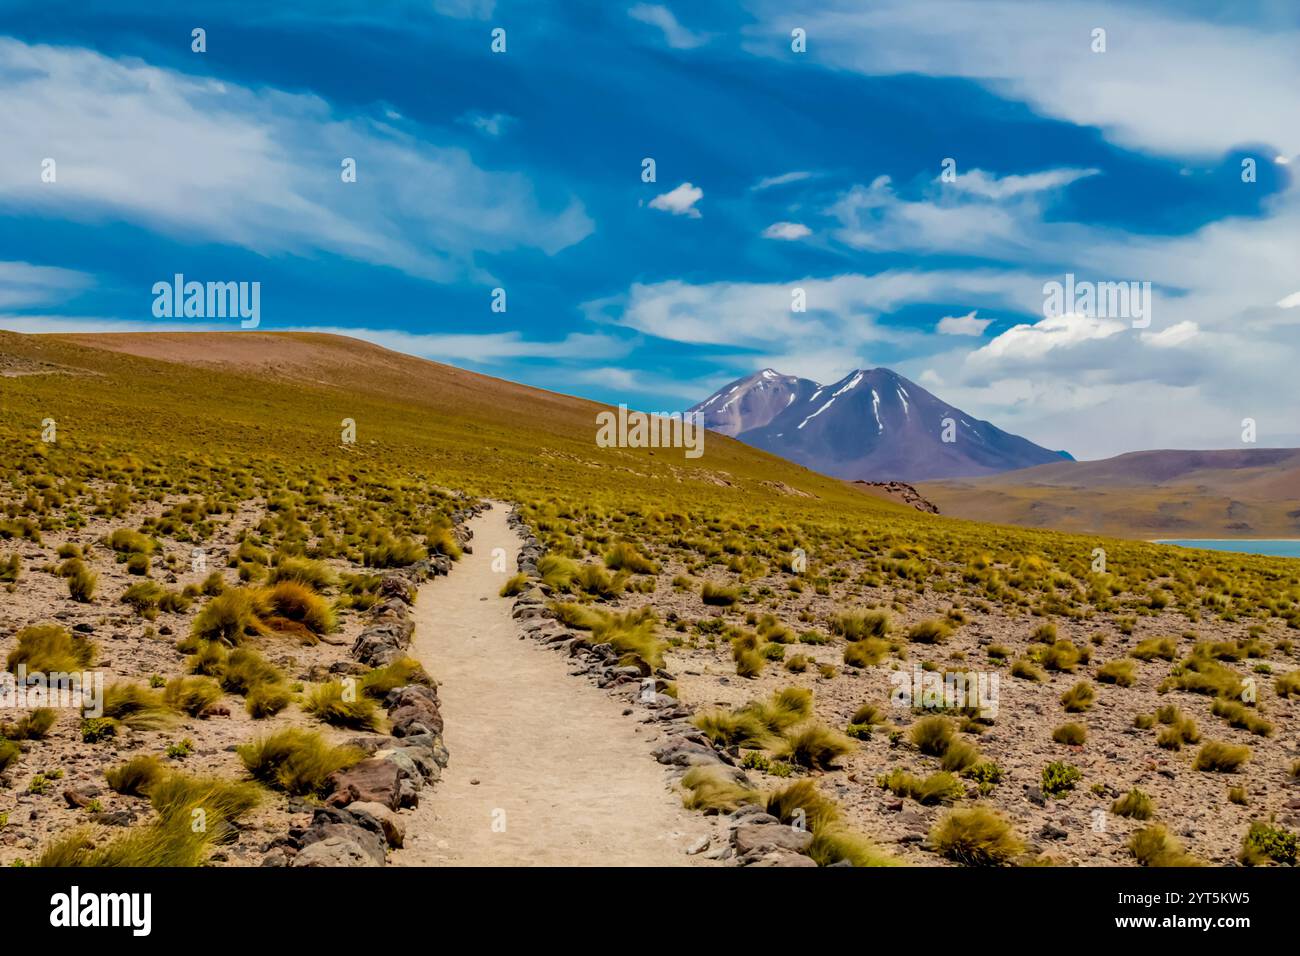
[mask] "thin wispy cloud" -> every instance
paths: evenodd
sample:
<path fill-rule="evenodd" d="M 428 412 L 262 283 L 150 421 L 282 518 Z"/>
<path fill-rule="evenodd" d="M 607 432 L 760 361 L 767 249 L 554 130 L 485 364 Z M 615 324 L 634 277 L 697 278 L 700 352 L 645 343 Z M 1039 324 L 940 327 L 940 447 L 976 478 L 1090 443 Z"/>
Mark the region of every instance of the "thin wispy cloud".
<path fill-rule="evenodd" d="M 0 94 L 9 105 L 0 115 L 0 137 L 13 152 L 57 160 L 57 182 L 42 183 L 32 169 L 13 162 L 0 167 L 0 198 L 7 206 L 86 222 L 117 216 L 192 242 L 196 238 L 238 245 L 262 254 L 330 252 L 446 283 L 467 276 L 487 282 L 492 276 L 478 261 L 480 255 L 530 247 L 552 255 L 584 239 L 594 228 L 579 199 L 565 194 L 543 204 L 526 176 L 481 169 L 466 150 L 430 143 L 373 118 L 339 116 L 317 97 L 190 76 L 86 50 L 34 45 L 0 37 L 0 56 L 9 66 L 0 76 Z M 356 159 L 356 183 L 343 183 L 340 172 L 343 158 Z M 199 197 L 221 195 L 222 202 L 205 202 Z"/>
<path fill-rule="evenodd" d="M 772 224 L 765 229 L 762 234 L 764 238 L 789 241 L 795 241 L 811 235 L 811 231 L 805 224 L 790 222 L 778 222 Z"/>
<path fill-rule="evenodd" d="M 810 179 L 814 175 L 810 172 L 802 171 L 792 171 L 783 174 L 762 178 L 750 188 L 754 191 L 761 191 Z"/>
<path fill-rule="evenodd" d="M 640 3 L 630 8 L 628 13 L 631 18 L 639 22 L 658 28 L 667 44 L 673 49 L 686 50 L 698 48 L 709 42 L 709 35 L 692 31 L 683 26 L 672 11 L 664 5 Z"/>

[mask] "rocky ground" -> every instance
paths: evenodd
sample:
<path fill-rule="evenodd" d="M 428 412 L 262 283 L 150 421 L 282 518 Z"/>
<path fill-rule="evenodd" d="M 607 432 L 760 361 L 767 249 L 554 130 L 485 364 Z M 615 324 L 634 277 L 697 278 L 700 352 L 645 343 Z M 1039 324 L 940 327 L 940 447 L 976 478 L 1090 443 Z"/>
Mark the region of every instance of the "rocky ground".
<path fill-rule="evenodd" d="M 928 834 L 951 805 L 926 806 L 897 796 L 877 783 L 881 775 L 899 767 L 923 777 L 939 770 L 939 762 L 906 743 L 909 727 L 930 712 L 891 704 L 892 674 L 928 664 L 945 669 L 998 673 L 998 710 L 981 734 L 961 734 L 1004 771 L 1000 784 L 981 795 L 971 783 L 959 806 L 981 801 L 1010 819 L 1032 857 L 1057 865 L 1134 865 L 1127 843 L 1134 832 L 1151 823 L 1110 813 L 1111 802 L 1136 786 L 1155 800 L 1157 819 L 1196 857 L 1214 865 L 1237 865 L 1243 838 L 1252 820 L 1271 820 L 1293 830 L 1300 826 L 1300 783 L 1288 771 L 1300 752 L 1300 702 L 1273 693 L 1273 678 L 1298 666 L 1294 655 L 1275 649 L 1268 658 L 1271 674 L 1256 671 L 1259 659 L 1228 664 L 1258 689 L 1258 712 L 1275 725 L 1271 736 L 1254 735 L 1210 714 L 1211 696 L 1156 689 L 1172 668 L 1167 660 L 1136 661 L 1137 681 L 1129 688 L 1095 681 L 1094 670 L 1150 637 L 1174 637 L 1181 659 L 1197 640 L 1248 640 L 1247 623 L 1191 625 L 1173 612 L 1139 617 L 1127 635 L 1106 615 L 1087 620 L 1056 620 L 1059 636 L 1091 651 L 1091 663 L 1069 672 L 1047 672 L 1043 683 L 1017 679 L 988 655 L 990 645 L 1008 648 L 1007 660 L 1023 655 L 1041 618 L 963 604 L 968 619 L 943 645 L 904 644 L 906 657 L 859 669 L 843 665 L 844 640 L 786 646 L 786 658 L 801 654 L 811 661 L 801 674 L 772 661 L 757 678 L 738 677 L 726 640 L 710 641 L 692 625 L 712 617 L 743 625 L 746 609 L 770 613 L 800 631 L 851 604 L 832 594 L 790 593 L 782 575 L 750 582 L 751 591 L 770 586 L 773 596 L 757 609 L 705 607 L 698 593 L 674 589 L 670 582 L 684 570 L 672 561 L 660 568 L 653 594 L 629 593 L 606 605 L 620 610 L 651 605 L 674 642 L 655 678 L 656 694 L 644 698 L 646 675 L 635 666 L 622 666 L 610 645 L 593 645 L 588 633 L 563 627 L 547 610 L 552 593 L 534 573 L 543 548 L 531 537 L 520 557 L 521 567 L 534 574 L 532 587 L 517 599 L 515 613 L 526 633 L 574 659 L 574 672 L 628 699 L 628 714 L 662 729 L 669 741 L 657 751 L 658 760 L 679 770 L 697 763 L 738 764 L 743 753 L 720 751 L 694 729 L 692 717 L 709 707 L 735 708 L 791 685 L 812 690 L 818 719 L 844 730 L 857 707 L 868 702 L 884 710 L 888 721 L 827 772 L 811 771 L 821 790 L 839 803 L 847 819 L 905 864 L 949 865 L 933 851 Z M 1199 724 L 1201 739 L 1248 745 L 1252 760 L 1238 773 L 1202 772 L 1191 768 L 1198 744 L 1174 752 L 1156 746 L 1157 727 L 1138 730 L 1133 719 L 1174 703 Z M 731 821 L 731 844 L 712 847 L 711 856 L 748 863 L 794 865 L 789 838 L 766 842 L 740 824 L 753 812 L 746 808 Z M 893 612 L 896 634 L 920 620 L 942 616 L 954 603 L 950 597 L 908 594 L 905 610 Z M 1042 769 L 1057 760 L 1077 767 L 1082 777 L 1073 790 L 1055 798 L 1042 793 Z M 1093 683 L 1097 702 L 1084 713 L 1065 713 L 1059 697 L 1081 679 Z M 1086 725 L 1089 737 L 1081 747 L 1053 742 L 1053 729 L 1069 721 Z M 736 777 L 764 790 L 785 785 L 791 780 L 751 769 Z M 867 588 L 851 605 L 888 604 L 901 596 L 891 589 Z M 1285 640 L 1290 632 L 1276 621 L 1265 639 Z M 1240 786 L 1247 792 L 1245 805 L 1228 801 L 1228 790 Z M 773 822 L 756 816 L 748 825 Z M 672 684 L 676 698 L 663 693 Z"/>
<path fill-rule="evenodd" d="M 332 743 L 353 743 L 371 756 L 338 776 L 322 799 L 303 799 L 268 790 L 259 806 L 238 823 L 235 836 L 210 857 L 214 865 L 383 865 L 386 845 L 400 844 L 401 826 L 395 811 L 418 803 L 420 789 L 435 780 L 446 760 L 436 688 L 414 685 L 394 690 L 383 703 L 389 723 L 387 734 L 362 733 L 327 726 L 293 705 L 271 719 L 253 720 L 237 696 L 227 695 L 199 718 L 177 716 L 160 729 L 117 727 L 114 735 L 93 743 L 83 740 L 80 708 L 59 707 L 53 728 L 41 739 L 21 742 L 22 753 L 0 776 L 0 866 L 29 864 L 50 840 L 84 826 L 102 840 L 153 817 L 147 798 L 117 794 L 105 785 L 104 771 L 138 755 L 153 754 L 189 776 L 248 779 L 235 747 L 274 730 L 293 725 L 321 731 Z M 145 505 L 128 518 L 92 518 L 78 530 L 44 533 L 41 543 L 9 541 L 5 550 L 21 556 L 24 572 L 18 585 L 0 594 L 0 656 L 9 654 L 24 626 L 57 623 L 99 647 L 94 669 L 106 686 L 122 681 L 148 686 L 188 672 L 175 642 L 187 633 L 203 602 L 197 599 L 187 610 L 146 619 L 117 598 L 137 580 L 100 541 L 114 529 L 135 524 L 174 503 L 166 500 Z M 281 634 L 259 640 L 258 650 L 301 690 L 306 684 L 360 674 L 403 655 L 414 628 L 408 609 L 423 578 L 451 570 L 448 559 L 439 556 L 384 576 L 377 605 L 363 612 L 340 610 L 337 630 L 311 645 Z M 224 561 L 244 530 L 264 517 L 265 504 L 253 500 L 221 522 L 196 563 L 193 545 L 164 537 L 151 563 L 150 576 L 171 591 L 202 582 L 213 570 L 221 573 L 230 587 L 240 583 Z M 84 561 L 99 578 L 93 602 L 72 601 L 65 580 L 54 573 L 60 546 L 71 543 L 88 549 Z M 329 561 L 336 571 L 359 571 L 346 561 Z M 0 721 L 17 720 L 22 713 L 0 711 Z"/>

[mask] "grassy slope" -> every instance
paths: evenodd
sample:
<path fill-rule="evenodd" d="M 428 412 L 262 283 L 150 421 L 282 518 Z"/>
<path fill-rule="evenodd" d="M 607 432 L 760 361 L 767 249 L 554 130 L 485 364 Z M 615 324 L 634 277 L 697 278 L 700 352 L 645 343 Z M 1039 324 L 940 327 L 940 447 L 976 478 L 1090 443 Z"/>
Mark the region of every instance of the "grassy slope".
<path fill-rule="evenodd" d="M 27 336 L 0 332 L 0 352 L 7 364 L 44 362 L 73 372 L 0 378 L 1 439 L 37 444 L 42 419 L 57 420 L 59 444 L 47 447 L 52 465 L 87 453 L 96 459 L 129 454 L 153 463 L 269 459 L 288 472 L 341 469 L 366 476 L 397 475 L 478 495 L 519 500 L 553 498 L 615 509 L 655 509 L 688 513 L 741 527 L 783 523 L 816 535 L 821 528 L 899 539 L 926 549 L 933 560 L 960 560 L 971 548 L 1041 554 L 1051 563 L 1074 562 L 1104 542 L 1109 554 L 1149 565 L 1154 550 L 1150 546 L 929 516 L 867 494 L 711 432 L 702 458 L 691 461 L 675 449 L 599 449 L 594 443 L 598 405 L 407 356 L 348 338 L 300 333 L 229 333 Z M 347 416 L 357 421 L 357 445 L 339 445 L 340 421 Z M 773 483 L 784 483 L 811 496 L 783 494 Z"/>
<path fill-rule="evenodd" d="M 819 511 L 851 504 L 864 511 L 903 512 L 887 503 L 866 505 L 836 482 L 726 438 L 709 434 L 702 459 L 688 460 L 677 450 L 599 449 L 594 442 L 598 404 L 470 373 L 340 337 L 291 333 L 180 333 L 165 335 L 37 337 L 0 333 L 0 353 L 16 360 L 54 364 L 74 372 L 0 378 L 6 437 L 34 439 L 45 417 L 58 421 L 59 449 L 83 450 L 101 442 L 111 453 L 166 457 L 272 455 L 293 461 L 375 460 L 473 494 L 515 496 L 587 489 L 640 496 L 661 487 L 666 498 L 726 509 L 755 497 L 784 509 Z M 351 449 L 339 445 L 341 419 L 356 420 L 358 441 Z M 784 482 L 817 498 L 797 498 L 763 485 L 763 480 Z M 159 358 L 143 358 L 129 351 L 152 353 Z"/>

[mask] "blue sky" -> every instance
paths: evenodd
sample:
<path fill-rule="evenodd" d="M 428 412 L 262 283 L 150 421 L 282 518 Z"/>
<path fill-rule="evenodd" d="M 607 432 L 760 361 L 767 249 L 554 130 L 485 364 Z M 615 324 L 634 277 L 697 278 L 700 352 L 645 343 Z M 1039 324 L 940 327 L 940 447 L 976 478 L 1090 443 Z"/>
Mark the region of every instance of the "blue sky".
<path fill-rule="evenodd" d="M 182 4 L 113 3 L 98 11 L 50 1 L 0 4 L 0 326 L 25 331 L 238 326 L 153 318 L 151 286 L 179 272 L 199 281 L 260 281 L 263 329 L 343 330 L 394 348 L 555 390 L 652 409 L 683 408 L 728 381 L 766 366 L 828 382 L 859 366 L 888 365 L 970 412 L 1046 445 L 1089 458 L 1149 447 L 1238 447 L 1243 417 L 1257 419 L 1260 445 L 1300 445 L 1300 396 L 1290 380 L 1300 352 L 1300 212 L 1292 165 L 1300 149 L 1300 16 L 1293 4 L 932 2 L 542 3 L 476 0 Z M 1042 285 L 1069 272 L 1084 280 L 1152 282 L 1151 324 L 1143 329 L 1107 316 L 1044 317 Z M 357 183 L 340 181 L 342 158 L 357 160 Z M 808 312 L 790 312 L 793 288 L 806 291 Z M 191 51 L 192 28 L 206 29 L 207 52 Z M 57 161 L 57 181 L 40 182 L 43 159 Z M 506 289 L 507 312 L 490 310 L 495 287 Z M 493 29 L 505 29 L 506 52 L 491 52 Z M 641 181 L 644 158 L 655 159 L 656 182 Z M 791 50 L 793 29 L 807 34 L 806 53 Z M 1092 50 L 1096 28 L 1105 29 L 1106 51 Z"/>

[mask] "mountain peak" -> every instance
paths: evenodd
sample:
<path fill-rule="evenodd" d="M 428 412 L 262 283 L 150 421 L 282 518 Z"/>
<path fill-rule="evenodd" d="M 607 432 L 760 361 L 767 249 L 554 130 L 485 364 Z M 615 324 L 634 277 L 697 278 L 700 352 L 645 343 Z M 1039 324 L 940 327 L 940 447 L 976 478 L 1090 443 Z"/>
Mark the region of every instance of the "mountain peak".
<path fill-rule="evenodd" d="M 728 384 L 689 410 L 701 414 L 704 426 L 827 474 L 848 479 L 908 481 L 989 474 L 1060 460 L 1061 455 L 960 411 L 887 367 L 857 368 L 826 385 L 766 368 Z"/>

